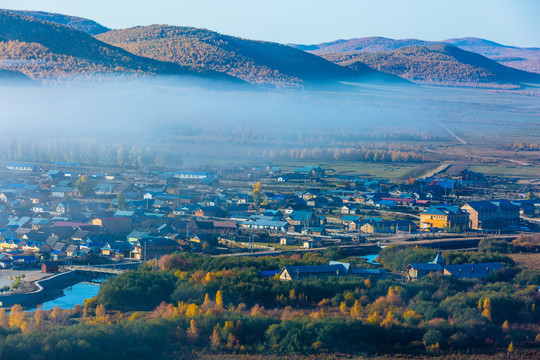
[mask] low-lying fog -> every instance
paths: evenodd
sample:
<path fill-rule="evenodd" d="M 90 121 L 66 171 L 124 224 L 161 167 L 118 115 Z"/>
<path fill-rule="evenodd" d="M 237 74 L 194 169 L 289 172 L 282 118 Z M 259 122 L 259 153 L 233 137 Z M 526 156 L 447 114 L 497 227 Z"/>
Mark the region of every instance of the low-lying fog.
<path fill-rule="evenodd" d="M 110 79 L 97 81 L 75 81 L 28 87 L 0 86 L 0 129 L 3 137 L 31 139 L 62 139 L 95 138 L 100 141 L 110 141 L 149 146 L 171 144 L 191 154 L 219 152 L 220 146 L 231 152 L 235 145 L 242 146 L 241 154 L 247 146 L 277 148 L 298 147 L 353 146 L 363 141 L 451 141 L 448 131 L 441 127 L 440 122 L 465 136 L 469 126 L 484 137 L 486 133 L 507 138 L 508 142 L 519 140 L 521 132 L 512 132 L 514 128 L 527 127 L 531 136 L 539 135 L 540 97 L 519 93 L 505 93 L 486 90 L 414 86 L 387 87 L 383 86 L 345 86 L 338 90 L 258 90 L 235 88 L 214 90 L 177 79 L 143 80 Z"/>

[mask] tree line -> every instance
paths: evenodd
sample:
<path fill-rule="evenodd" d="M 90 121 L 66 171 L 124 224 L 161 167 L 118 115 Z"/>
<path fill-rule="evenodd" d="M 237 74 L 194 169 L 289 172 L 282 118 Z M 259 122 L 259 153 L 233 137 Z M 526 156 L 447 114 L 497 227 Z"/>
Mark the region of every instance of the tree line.
<path fill-rule="evenodd" d="M 151 166 L 163 167 L 168 166 L 179 167 L 182 163 L 182 159 L 179 153 L 170 149 L 160 149 L 129 144 L 105 142 L 94 139 L 26 139 L 7 137 L 0 142 L 0 152 L 4 155 L 4 159 L 8 161 L 35 162 L 49 163 L 56 162 L 62 162 L 79 163 L 85 165 L 105 166 L 131 168 L 137 168 Z"/>
<path fill-rule="evenodd" d="M 371 149 L 366 146 L 352 148 L 305 148 L 264 150 L 263 157 L 274 160 L 327 160 L 382 162 L 420 162 L 424 161 L 424 156 L 421 149 L 388 150 L 386 149 Z"/>
<path fill-rule="evenodd" d="M 540 316 L 536 286 L 540 280 L 540 272 L 517 267 L 502 255 L 490 252 L 468 253 L 457 252 L 445 253 L 447 263 L 485 261 L 483 255 L 506 262 L 506 268 L 482 280 L 463 280 L 439 274 L 430 275 L 411 283 L 403 283 L 397 278 L 328 277 L 281 281 L 276 277 L 261 277 L 261 270 L 278 269 L 287 265 L 306 265 L 327 264 L 330 259 L 354 262 L 357 267 L 367 267 L 366 260 L 348 257 L 340 251 L 328 251 L 322 254 L 288 255 L 254 258 L 211 257 L 197 254 L 177 253 L 162 258 L 159 270 L 145 264 L 135 271 L 127 271 L 107 281 L 102 287 L 98 296 L 71 310 L 54 309 L 50 311 L 37 310 L 33 313 L 26 313 L 16 304 L 9 314 L 0 309 L 0 354 L 1 358 L 56 359 L 116 358 L 155 359 L 166 357 L 184 357 L 195 352 L 218 356 L 222 354 L 273 356 L 311 353 L 314 357 L 332 353 L 371 355 L 382 354 L 436 355 L 446 353 L 484 353 L 516 351 L 540 343 L 538 323 Z M 434 250 L 411 247 L 385 248 L 379 259 L 390 267 L 400 268 L 396 260 L 403 257 L 412 262 L 431 261 Z"/>

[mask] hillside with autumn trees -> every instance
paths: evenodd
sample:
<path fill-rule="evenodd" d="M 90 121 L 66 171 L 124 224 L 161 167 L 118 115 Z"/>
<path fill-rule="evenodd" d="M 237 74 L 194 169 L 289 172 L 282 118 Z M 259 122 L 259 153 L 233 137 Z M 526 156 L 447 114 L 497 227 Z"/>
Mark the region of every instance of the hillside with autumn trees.
<path fill-rule="evenodd" d="M 501 44 L 481 38 L 469 37 L 448 39 L 440 41 L 429 41 L 417 39 L 392 39 L 384 37 L 363 37 L 365 38 L 342 39 L 330 42 L 309 45 L 297 44 L 290 44 L 288 45 L 315 54 L 323 54 L 344 53 L 361 52 L 370 53 L 396 50 L 400 48 L 411 46 L 427 46 L 441 44 L 447 44 L 455 46 L 463 50 L 479 54 L 506 66 L 517 69 L 531 72 L 540 73 L 540 48 L 526 48 Z"/>
<path fill-rule="evenodd" d="M 123 50 L 97 40 L 89 34 L 49 22 L 44 22 L 0 9 L 0 62 L 4 68 L 21 72 L 34 79 L 55 78 L 68 78 L 78 75 L 121 74 L 133 75 L 137 74 L 184 75 L 201 78 L 228 80 L 239 82 L 235 78 L 209 70 L 194 69 L 179 65 L 140 57 Z"/>
<path fill-rule="evenodd" d="M 85 32 L 89 34 L 94 35 L 109 31 L 108 28 L 92 20 L 84 18 L 54 13 L 39 11 L 15 10 L 4 10 L 7 12 L 42 21 L 45 21 L 66 26 L 73 29 Z"/>
<path fill-rule="evenodd" d="M 362 81 L 380 78 L 389 81 L 398 79 L 391 75 L 379 73 L 368 66 L 360 71 L 338 66 L 317 56 L 277 43 L 249 40 L 221 34 L 210 30 L 187 27 L 160 25 L 153 25 L 112 31 L 98 35 L 97 39 L 126 50 L 137 55 L 201 69 L 208 69 L 228 74 L 253 83 L 266 84 L 297 85 L 308 83 L 334 82 L 342 80 L 351 80 Z M 364 78 L 368 73 L 370 78 Z"/>
<path fill-rule="evenodd" d="M 341 65 L 355 67 L 360 62 L 380 71 L 393 74 L 415 82 L 428 84 L 451 85 L 520 87 L 525 83 L 540 83 L 540 74 L 532 73 L 507 67 L 478 54 L 462 50 L 452 45 L 437 44 L 426 46 L 405 46 L 392 51 L 370 52 L 329 53 L 320 54 L 324 58 Z"/>

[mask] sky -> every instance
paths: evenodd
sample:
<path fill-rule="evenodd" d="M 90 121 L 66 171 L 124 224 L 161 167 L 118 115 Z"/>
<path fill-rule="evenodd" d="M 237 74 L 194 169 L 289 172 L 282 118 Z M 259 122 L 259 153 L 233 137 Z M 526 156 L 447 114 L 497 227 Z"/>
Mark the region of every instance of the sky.
<path fill-rule="evenodd" d="M 140 25 L 165 24 L 205 28 L 225 34 L 257 40 L 264 40 L 285 43 L 311 44 L 343 39 L 372 36 L 382 36 L 392 38 L 416 38 L 433 41 L 461 37 L 479 37 L 507 45 L 530 47 L 540 47 L 540 0 L 321 0 L 106 0 L 0 0 L 0 8 L 48 11 L 89 18 L 111 28 L 126 28 Z"/>

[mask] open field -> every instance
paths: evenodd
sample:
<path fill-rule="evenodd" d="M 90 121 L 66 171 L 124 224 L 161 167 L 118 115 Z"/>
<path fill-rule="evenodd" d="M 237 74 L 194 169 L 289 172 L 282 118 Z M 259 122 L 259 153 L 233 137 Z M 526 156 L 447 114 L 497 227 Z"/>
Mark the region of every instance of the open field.
<path fill-rule="evenodd" d="M 181 358 L 197 360 L 213 360 L 217 359 L 224 360 L 299 360 L 367 360 L 387 360 L 394 359 L 398 360 L 411 359 L 416 359 L 420 360 L 424 359 L 435 360 L 460 360 L 464 359 L 475 360 L 520 359 L 538 359 L 540 356 L 540 350 L 536 349 L 516 349 L 510 356 L 502 349 L 497 352 L 489 354 L 469 354 L 459 353 L 440 355 L 426 356 L 428 355 L 420 356 L 416 355 L 398 354 L 382 356 L 371 356 L 367 357 L 341 354 L 327 354 L 323 353 L 309 356 L 297 355 L 251 355 L 229 354 L 198 354 L 191 357 L 182 354 Z"/>
<path fill-rule="evenodd" d="M 467 167 L 469 170 L 482 173 L 489 176 L 505 177 L 514 178 L 540 178 L 540 168 L 536 166 L 523 166 L 507 164 L 494 164 L 492 165 L 472 165 Z"/>
<path fill-rule="evenodd" d="M 536 270 L 540 270 L 540 253 L 531 253 L 529 254 L 508 254 L 508 256 L 512 258 L 516 263 L 530 269 Z"/>
<path fill-rule="evenodd" d="M 11 285 L 13 281 L 12 279 L 17 276 L 20 276 L 24 274 L 24 282 L 30 282 L 37 281 L 47 277 L 51 276 L 51 274 L 43 273 L 39 270 L 18 270 L 4 269 L 0 271 L 0 288 L 7 285 Z"/>
<path fill-rule="evenodd" d="M 343 173 L 356 174 L 362 176 L 395 179 L 401 179 L 412 173 L 420 175 L 428 164 L 422 163 L 381 163 L 354 161 L 339 161 L 333 162 L 301 160 L 297 161 L 266 161 L 246 159 L 225 159 L 217 157 L 183 157 L 184 168 L 198 168 L 203 164 L 209 167 L 217 167 L 221 168 L 239 166 L 252 166 L 263 167 L 268 165 L 279 166 L 283 172 L 291 171 L 295 168 L 309 165 L 312 166 L 320 166 L 326 169 L 332 169 L 339 173 Z"/>
<path fill-rule="evenodd" d="M 226 159 L 207 157 L 187 157 L 183 160 L 185 168 L 195 168 L 199 167 L 203 164 L 210 167 L 215 166 L 222 167 L 245 166 L 258 166 L 273 165 L 280 166 L 283 172 L 291 171 L 296 167 L 309 165 L 320 166 L 326 169 L 333 169 L 338 173 L 344 173 L 357 174 L 361 176 L 376 178 L 388 178 L 392 180 L 400 180 L 408 178 L 409 176 L 416 177 L 432 174 L 437 169 L 438 165 L 431 163 L 381 163 L 350 161 L 323 162 L 311 161 L 281 161 L 269 162 L 256 160 L 236 159 Z M 540 170 L 536 165 L 524 166 L 505 162 L 492 164 L 480 164 L 467 161 L 465 162 L 453 161 L 452 165 L 473 171 L 482 173 L 488 176 L 531 179 L 540 178 Z"/>

